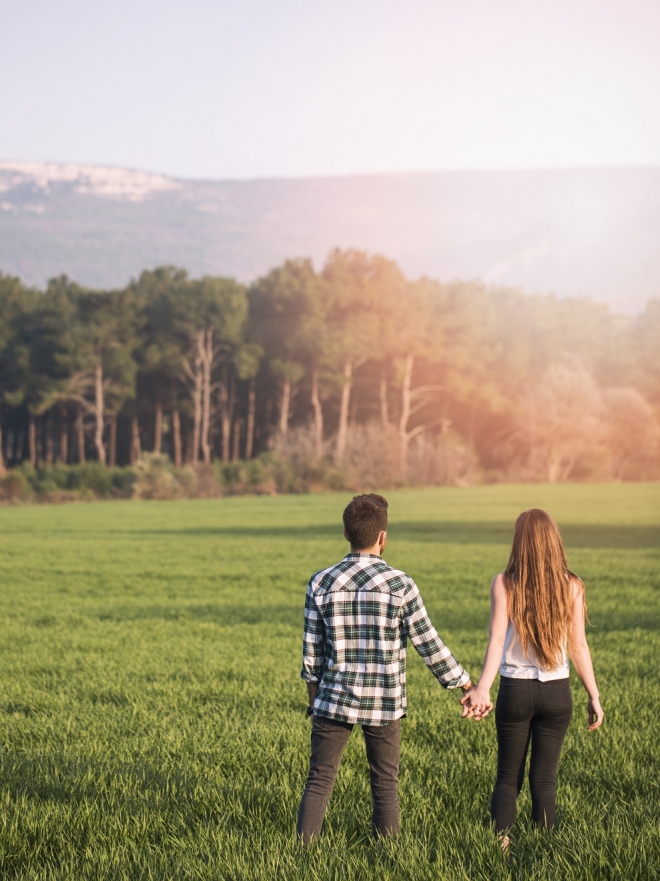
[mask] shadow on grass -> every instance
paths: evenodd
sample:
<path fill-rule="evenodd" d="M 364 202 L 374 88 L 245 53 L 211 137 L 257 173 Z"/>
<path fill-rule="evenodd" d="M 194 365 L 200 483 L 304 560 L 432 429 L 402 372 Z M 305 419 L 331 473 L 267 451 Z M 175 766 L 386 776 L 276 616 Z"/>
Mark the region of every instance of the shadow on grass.
<path fill-rule="evenodd" d="M 124 606 L 107 613 L 90 616 L 99 620 L 115 623 L 145 621 L 165 621 L 189 626 L 191 622 L 211 624 L 227 628 L 242 626 L 259 626 L 267 632 L 269 627 L 282 625 L 302 630 L 303 610 L 303 593 L 298 603 L 267 604 L 239 603 L 210 603 L 202 605 L 174 605 Z M 486 588 L 483 602 L 478 606 L 471 597 L 466 599 L 456 598 L 451 602 L 439 601 L 426 593 L 422 587 L 431 617 L 441 633 L 456 631 L 467 632 L 474 630 L 485 635 L 488 622 L 488 605 Z M 594 622 L 598 633 L 604 633 L 635 630 L 654 631 L 660 629 L 660 614 L 645 608 L 627 607 L 609 615 L 602 613 Z"/>
<path fill-rule="evenodd" d="M 513 522 L 405 521 L 392 523 L 389 530 L 391 540 L 409 542 L 471 544 L 495 544 L 510 545 L 513 535 Z M 187 527 L 175 529 L 139 529 L 123 532 L 134 536 L 173 536 L 264 539 L 287 539 L 293 541 L 300 541 L 338 538 L 341 534 L 341 526 L 334 523 L 302 526 L 247 526 Z M 660 549 L 660 527 L 651 525 L 581 524 L 567 524 L 561 528 L 565 544 L 569 548 Z"/>
<path fill-rule="evenodd" d="M 117 608 L 109 612 L 91 616 L 101 621 L 117 622 L 155 620 L 177 622 L 202 621 L 226 626 L 266 624 L 291 624 L 302 627 L 304 596 L 303 591 L 301 603 L 295 604 L 262 604 L 258 605 L 246 604 L 209 603 L 201 605 L 172 605 L 126 606 Z"/>

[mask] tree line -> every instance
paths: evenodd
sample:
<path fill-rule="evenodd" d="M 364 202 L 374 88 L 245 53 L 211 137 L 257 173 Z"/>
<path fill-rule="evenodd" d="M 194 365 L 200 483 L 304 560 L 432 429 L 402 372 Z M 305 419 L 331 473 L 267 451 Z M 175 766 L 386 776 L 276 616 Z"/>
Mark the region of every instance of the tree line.
<path fill-rule="evenodd" d="M 26 286 L 18 279 L 0 274 L 0 471 L 26 461 L 33 465 L 63 463 L 135 464 L 145 451 L 169 455 L 175 467 L 252 459 L 276 443 L 284 450 L 292 431 L 304 426 L 311 455 L 341 464 L 346 460 L 350 435 L 363 425 L 379 426 L 369 442 L 394 448 L 400 475 L 405 478 L 414 445 L 455 442 L 470 450 L 484 475 L 563 479 L 603 473 L 616 477 L 648 477 L 657 474 L 660 396 L 660 300 L 651 300 L 641 316 L 620 316 L 590 299 L 563 299 L 486 286 L 476 281 L 443 283 L 427 278 L 409 280 L 390 259 L 350 250 L 334 250 L 319 271 L 308 259 L 289 260 L 248 286 L 223 277 L 190 278 L 183 269 L 164 267 L 144 272 L 124 288 L 110 291 L 88 290 L 64 276 L 51 281 L 44 292 Z"/>

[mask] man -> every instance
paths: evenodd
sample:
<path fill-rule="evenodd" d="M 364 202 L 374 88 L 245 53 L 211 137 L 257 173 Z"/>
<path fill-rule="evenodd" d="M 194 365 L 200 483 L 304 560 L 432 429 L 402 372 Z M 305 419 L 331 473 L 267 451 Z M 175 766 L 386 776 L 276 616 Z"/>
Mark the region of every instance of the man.
<path fill-rule="evenodd" d="M 400 746 L 400 719 L 406 715 L 406 647 L 408 637 L 442 687 L 468 692 L 472 687 L 471 679 L 439 637 L 428 616 L 416 584 L 407 574 L 389 567 L 381 557 L 387 542 L 388 503 L 381 495 L 365 494 L 356 496 L 343 512 L 344 534 L 352 550 L 341 562 L 312 576 L 306 591 L 302 678 L 306 680 L 309 700 L 308 715 L 312 715 L 312 740 L 310 768 L 298 815 L 297 834 L 307 844 L 319 835 L 341 758 L 355 724 L 363 725 L 373 801 L 373 831 L 375 836 L 397 836 L 399 829 L 398 781 Z"/>

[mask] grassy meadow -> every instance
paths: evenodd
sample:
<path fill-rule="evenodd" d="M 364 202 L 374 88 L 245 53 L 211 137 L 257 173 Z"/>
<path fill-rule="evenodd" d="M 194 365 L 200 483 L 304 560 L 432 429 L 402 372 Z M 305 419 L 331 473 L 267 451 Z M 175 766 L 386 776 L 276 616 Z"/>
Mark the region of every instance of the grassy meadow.
<path fill-rule="evenodd" d="M 346 752 L 320 844 L 304 852 L 292 834 L 308 758 L 309 730 L 304 683 L 299 678 L 303 599 L 308 576 L 346 553 L 339 520 L 347 494 L 152 502 L 127 501 L 0 508 L 0 876 L 4 879 L 303 879 L 355 881 L 366 879 L 657 879 L 660 854 L 660 485 L 656 484 L 500 486 L 397 491 L 389 494 L 391 525 L 386 560 L 414 575 L 438 630 L 462 663 L 477 676 L 486 642 L 490 577 L 505 566 L 515 517 L 525 507 L 543 506 L 559 519 L 572 568 L 585 579 L 592 626 L 589 637 L 607 719 L 599 732 L 586 732 L 586 695 L 574 680 L 575 712 L 560 764 L 557 829 L 548 834 L 530 829 L 528 790 L 523 791 L 510 859 L 503 860 L 489 826 L 488 807 L 495 771 L 494 717 L 478 724 L 460 719 L 458 696 L 441 689 L 411 649 L 409 667 L 409 716 L 403 727 L 401 788 L 402 836 L 398 843 L 373 843 L 369 837 L 370 799 L 363 740 L 356 730 Z"/>

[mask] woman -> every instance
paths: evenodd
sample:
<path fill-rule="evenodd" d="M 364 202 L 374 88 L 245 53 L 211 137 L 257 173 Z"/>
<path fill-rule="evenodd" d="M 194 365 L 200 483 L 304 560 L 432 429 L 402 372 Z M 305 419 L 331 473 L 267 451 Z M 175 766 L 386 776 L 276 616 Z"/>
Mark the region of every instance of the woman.
<path fill-rule="evenodd" d="M 555 820 L 555 784 L 560 751 L 572 714 L 567 644 L 577 673 L 588 694 L 589 732 L 602 725 L 603 715 L 585 632 L 586 607 L 583 582 L 568 570 L 559 528 L 545 511 L 532 509 L 521 514 L 517 519 L 510 559 L 505 572 L 496 576 L 492 583 L 489 639 L 482 674 L 477 686 L 462 700 L 464 716 L 484 717 L 491 707 L 490 690 L 499 667 L 501 676 L 496 708 L 498 747 L 497 779 L 491 802 L 491 812 L 503 849 L 510 843 L 507 832 L 514 823 L 517 797 L 522 787 L 526 754 L 531 739 L 530 784 L 533 822 L 540 826 L 551 827 Z"/>

